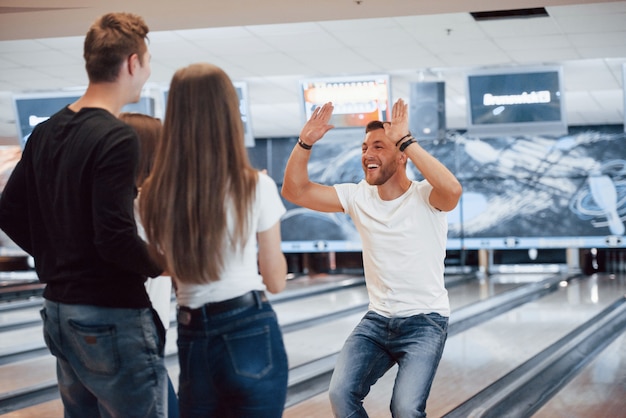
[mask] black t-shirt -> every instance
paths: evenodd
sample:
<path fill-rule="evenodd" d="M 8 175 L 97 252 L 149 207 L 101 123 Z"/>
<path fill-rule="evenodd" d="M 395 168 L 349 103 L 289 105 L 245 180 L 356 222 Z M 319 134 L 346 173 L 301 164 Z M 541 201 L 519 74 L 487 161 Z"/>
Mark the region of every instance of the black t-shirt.
<path fill-rule="evenodd" d="M 104 109 L 84 108 L 76 113 L 66 107 L 36 127 L 28 139 L 21 159 L 11 174 L 0 199 L 0 226 L 13 241 L 34 257 L 36 271 L 40 280 L 47 284 L 43 297 L 55 302 L 125 308 L 139 308 L 151 306 L 143 285 L 147 276 L 156 277 L 162 271 L 149 257 L 145 243 L 138 237 L 132 204 L 137 193 L 135 183 L 139 146 L 135 133 L 131 128 Z"/>

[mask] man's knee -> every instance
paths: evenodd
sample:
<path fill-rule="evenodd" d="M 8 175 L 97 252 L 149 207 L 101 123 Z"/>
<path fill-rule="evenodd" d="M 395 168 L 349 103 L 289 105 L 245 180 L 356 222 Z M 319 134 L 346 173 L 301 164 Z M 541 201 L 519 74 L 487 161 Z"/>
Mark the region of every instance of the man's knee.
<path fill-rule="evenodd" d="M 339 379 L 334 375 L 330 382 L 328 394 L 334 417 L 344 417 L 353 416 L 354 412 L 361 403 L 361 402 L 349 386 L 349 385 Z"/>
<path fill-rule="evenodd" d="M 426 417 L 425 411 L 411 399 L 404 398 L 402 399 L 393 399 L 391 406 L 392 417 L 397 418 L 421 418 Z"/>
<path fill-rule="evenodd" d="M 344 385 L 339 384 L 338 380 L 335 375 L 331 379 L 328 392 L 331 405 L 337 405 L 343 401 L 347 398 L 344 392 Z"/>

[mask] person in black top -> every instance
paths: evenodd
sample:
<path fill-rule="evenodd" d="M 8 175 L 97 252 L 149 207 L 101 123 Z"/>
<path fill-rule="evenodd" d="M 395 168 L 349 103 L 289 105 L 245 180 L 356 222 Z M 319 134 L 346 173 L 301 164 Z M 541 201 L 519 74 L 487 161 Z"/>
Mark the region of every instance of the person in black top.
<path fill-rule="evenodd" d="M 150 54 L 146 44 L 148 28 L 141 16 L 125 13 L 110 13 L 102 16 L 93 23 L 85 38 L 84 53 L 89 82 L 85 95 L 36 127 L 26 143 L 22 156 L 7 183 L 0 199 L 0 226 L 11 239 L 34 258 L 36 272 L 40 281 L 46 284 L 42 312 L 46 345 L 57 360 L 57 377 L 66 417 L 108 416 L 115 417 L 166 417 L 167 375 L 163 359 L 164 334 L 162 325 L 151 306 L 144 284 L 147 277 L 158 277 L 163 270 L 149 255 L 145 242 L 138 236 L 133 204 L 137 191 L 135 185 L 139 146 L 136 134 L 132 128 L 117 118 L 123 106 L 139 100 L 142 87 L 150 75 Z"/>

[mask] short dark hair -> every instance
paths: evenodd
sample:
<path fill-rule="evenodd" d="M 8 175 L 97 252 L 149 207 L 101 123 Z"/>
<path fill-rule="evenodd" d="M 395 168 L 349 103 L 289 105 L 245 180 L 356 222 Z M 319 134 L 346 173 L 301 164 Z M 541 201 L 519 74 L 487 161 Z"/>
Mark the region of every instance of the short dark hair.
<path fill-rule="evenodd" d="M 370 121 L 366 126 L 365 133 L 376 130 L 380 129 L 384 129 L 384 124 L 390 122 L 384 122 L 376 120 L 372 121 Z"/>
<path fill-rule="evenodd" d="M 89 29 L 84 42 L 84 56 L 88 77 L 91 82 L 111 82 L 117 79 L 122 62 L 133 54 L 137 53 L 141 64 L 143 65 L 144 56 L 147 50 L 146 40 L 149 30 L 142 17 L 129 13 L 108 13 L 98 18 Z"/>

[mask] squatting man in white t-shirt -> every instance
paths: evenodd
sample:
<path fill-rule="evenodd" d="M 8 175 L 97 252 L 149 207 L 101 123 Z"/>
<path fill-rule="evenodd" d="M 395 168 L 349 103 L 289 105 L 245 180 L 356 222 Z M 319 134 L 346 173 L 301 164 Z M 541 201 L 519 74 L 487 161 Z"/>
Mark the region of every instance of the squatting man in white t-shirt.
<path fill-rule="evenodd" d="M 462 192 L 461 184 L 448 169 L 419 145 L 409 132 L 407 106 L 401 98 L 393 105 L 391 122 L 372 121 L 368 124 L 362 147 L 362 165 L 366 179 L 357 184 L 347 183 L 328 186 L 311 182 L 308 175 L 308 164 L 313 145 L 334 127 L 328 124 L 334 108 L 331 102 L 317 108 L 304 126 L 287 163 L 282 190 L 283 196 L 293 204 L 323 212 L 344 212 L 350 215 L 361 237 L 365 277 L 370 301 L 368 311 L 348 338 L 338 358 L 330 384 L 329 395 L 335 417 L 367 417 L 362 402 L 373 384 L 394 365 L 399 364 L 391 402 L 392 417 L 426 417 L 426 401 L 445 345 L 450 308 L 447 291 L 444 285 L 444 263 L 448 225 L 446 212 L 455 209 Z M 424 177 L 423 181 L 411 181 L 406 174 L 407 159 L 411 161 Z"/>

